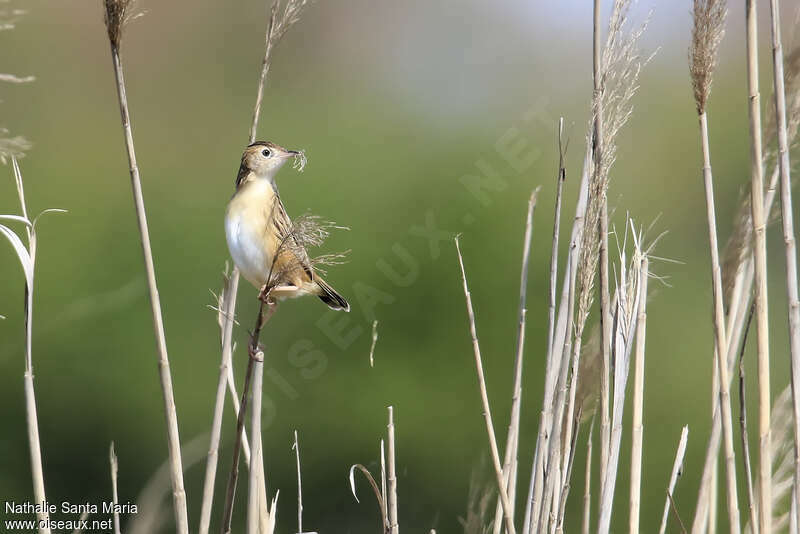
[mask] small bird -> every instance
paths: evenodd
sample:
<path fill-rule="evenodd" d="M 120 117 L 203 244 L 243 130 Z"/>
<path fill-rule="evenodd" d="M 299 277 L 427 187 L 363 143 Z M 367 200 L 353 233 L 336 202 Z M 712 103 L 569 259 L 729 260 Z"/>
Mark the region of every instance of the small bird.
<path fill-rule="evenodd" d="M 280 168 L 289 160 L 301 156 L 300 152 L 286 149 L 271 142 L 258 141 L 245 148 L 236 180 L 236 190 L 227 207 L 225 218 L 225 229 L 228 246 L 233 260 L 243 276 L 256 287 L 260 289 L 260 296 L 280 299 L 311 295 L 317 296 L 332 309 L 349 311 L 349 303 L 315 272 L 310 259 L 302 243 L 294 233 L 293 226 L 278 193 L 275 177 Z"/>

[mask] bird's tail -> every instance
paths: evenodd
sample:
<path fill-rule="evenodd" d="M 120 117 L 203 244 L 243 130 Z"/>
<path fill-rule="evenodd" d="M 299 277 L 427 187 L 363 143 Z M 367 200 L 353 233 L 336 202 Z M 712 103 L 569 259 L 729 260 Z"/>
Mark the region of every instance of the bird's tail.
<path fill-rule="evenodd" d="M 348 302 L 320 277 L 315 277 L 315 281 L 321 291 L 318 294 L 319 298 L 333 310 L 342 310 L 346 312 L 350 312 L 350 307 Z"/>

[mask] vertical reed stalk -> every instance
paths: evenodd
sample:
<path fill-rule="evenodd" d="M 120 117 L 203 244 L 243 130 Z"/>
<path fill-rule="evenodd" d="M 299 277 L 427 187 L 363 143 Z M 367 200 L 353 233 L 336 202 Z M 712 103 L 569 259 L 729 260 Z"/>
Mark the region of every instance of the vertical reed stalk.
<path fill-rule="evenodd" d="M 593 419 L 590 429 L 587 445 L 585 471 L 585 485 L 584 494 L 582 528 L 581 530 L 582 534 L 590 534 L 591 516 L 591 485 L 592 463 L 593 442 L 594 422 Z"/>
<path fill-rule="evenodd" d="M 463 259 L 460 249 L 459 236 L 455 236 L 455 242 L 458 256 L 467 308 L 469 324 L 478 381 L 478 386 L 482 404 L 484 417 L 497 484 L 505 518 L 507 534 L 515 534 L 511 507 L 505 485 L 491 413 L 485 381 L 479 344 L 477 336 L 474 312 L 470 292 L 468 288 Z M 390 463 L 390 486 L 391 488 L 392 468 Z M 392 445 L 390 441 L 390 458 Z"/>
<path fill-rule="evenodd" d="M 756 0 L 746 0 L 746 30 L 747 76 L 751 146 L 751 210 L 754 245 L 756 326 L 757 326 L 757 340 L 759 399 L 759 495 L 760 499 L 759 512 L 759 531 L 764 534 L 772 533 L 772 490 L 771 483 L 772 457 L 770 428 L 771 422 L 770 372 L 766 242 L 766 221 L 764 216 L 761 118 L 758 73 L 757 20 Z"/>
<path fill-rule="evenodd" d="M 264 470 L 263 465 L 263 455 L 261 433 L 261 421 L 263 382 L 264 353 L 258 349 L 252 358 L 253 364 L 253 385 L 251 423 L 251 435 L 253 444 L 248 483 L 247 530 L 247 534 L 259 534 L 260 502 L 259 496 L 260 484 L 259 478 L 263 477 Z"/>
<path fill-rule="evenodd" d="M 294 441 L 293 448 L 296 454 L 297 481 L 298 487 L 298 503 L 297 507 L 298 521 L 298 534 L 303 533 L 302 524 L 303 503 L 302 496 L 301 468 L 300 463 L 300 454 L 298 436 L 296 429 L 294 432 Z"/>
<path fill-rule="evenodd" d="M 647 286 L 649 267 L 648 259 L 645 255 L 641 262 L 640 279 L 640 299 L 638 312 L 634 374 L 633 418 L 632 423 L 632 443 L 631 466 L 630 499 L 629 530 L 630 534 L 639 534 L 639 524 L 641 489 L 642 446 L 643 438 L 643 407 L 646 318 Z"/>
<path fill-rule="evenodd" d="M 605 483 L 610 443 L 610 372 L 611 368 L 610 355 L 611 329 L 608 266 L 608 227 L 607 196 L 603 193 L 599 225 L 600 241 L 600 256 L 599 269 L 600 273 L 601 325 L 601 352 L 602 356 L 601 385 L 601 429 L 600 452 L 600 480 L 601 488 Z M 594 0 L 593 7 L 593 72 L 594 106 L 593 165 L 594 173 L 600 173 L 602 162 L 603 120 L 602 97 L 603 88 L 601 59 L 602 55 L 600 19 L 601 0 Z"/>
<path fill-rule="evenodd" d="M 525 336 L 527 288 L 531 242 L 533 227 L 533 217 L 540 187 L 536 187 L 532 192 L 528 202 L 524 239 L 520 283 L 520 289 L 516 351 L 511 413 L 506 443 L 503 470 L 505 485 L 507 489 L 513 518 L 515 507 L 516 476 L 518 457 L 519 429 L 521 412 L 522 376 Z M 494 524 L 494 534 L 499 534 L 503 517 L 502 504 L 499 497 L 496 506 Z"/>
<path fill-rule="evenodd" d="M 176 530 L 180 534 L 188 534 L 188 518 L 176 407 L 164 330 L 160 299 L 157 286 L 140 176 L 136 158 L 122 64 L 119 51 L 120 40 L 130 0 L 105 0 L 106 22 L 119 103 L 122 125 L 127 153 L 136 214 L 145 266 L 158 359 L 158 366 L 166 420 L 170 467 Z"/>
<path fill-rule="evenodd" d="M 738 506 L 738 498 L 734 449 L 733 427 L 729 388 L 730 380 L 728 367 L 721 270 L 717 241 L 716 220 L 708 132 L 707 114 L 703 108 L 699 116 L 703 159 L 703 171 L 712 275 L 713 320 L 715 339 L 715 349 L 719 378 L 719 399 L 722 417 L 722 427 L 725 450 L 728 513 L 732 532 L 740 532 L 740 516 Z"/>
<path fill-rule="evenodd" d="M 789 144 L 787 130 L 786 96 L 783 53 L 780 24 L 780 0 L 770 0 L 772 46 L 773 58 L 773 79 L 778 148 L 779 153 L 778 157 L 781 177 L 781 214 L 786 263 L 786 286 L 788 305 L 788 317 L 791 364 L 791 381 L 793 401 L 794 427 L 794 456 L 795 460 L 794 481 L 795 487 L 800 487 L 800 302 L 798 298 L 798 274 L 793 223 L 793 210 L 791 194 L 791 170 Z M 799 497 L 800 493 L 795 492 L 794 498 Z"/>
<path fill-rule="evenodd" d="M 399 530 L 398 515 L 397 482 L 396 465 L 395 432 L 393 413 L 393 406 L 388 406 L 388 421 L 387 430 L 388 448 L 387 452 L 388 460 L 388 492 L 386 495 L 388 503 L 387 509 L 389 528 L 389 534 L 398 534 Z"/>
<path fill-rule="evenodd" d="M 688 426 L 684 426 L 681 434 L 671 475 L 667 492 L 668 496 L 665 503 L 660 527 L 659 534 L 665 534 L 667 522 L 670 506 L 670 500 L 674 492 L 677 481 L 682 472 L 684 458 L 686 450 L 688 438 Z"/>
<path fill-rule="evenodd" d="M 114 444 L 112 441 L 109 453 L 110 468 L 112 487 L 112 502 L 114 506 L 113 513 L 113 522 L 114 534 L 120 534 L 120 520 L 117 508 L 118 502 L 118 486 L 117 482 L 118 472 L 118 460 L 115 453 Z"/>

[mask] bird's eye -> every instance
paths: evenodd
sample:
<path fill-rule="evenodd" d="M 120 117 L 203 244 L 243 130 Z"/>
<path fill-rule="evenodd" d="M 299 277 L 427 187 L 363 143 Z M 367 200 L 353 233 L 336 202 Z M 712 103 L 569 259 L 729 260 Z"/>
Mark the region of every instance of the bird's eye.
<path fill-rule="evenodd" d="M 269 150 L 271 149 L 265 149 L 263 150 L 262 151 L 262 155 L 267 158 L 269 158 L 272 154 L 273 153 Z"/>

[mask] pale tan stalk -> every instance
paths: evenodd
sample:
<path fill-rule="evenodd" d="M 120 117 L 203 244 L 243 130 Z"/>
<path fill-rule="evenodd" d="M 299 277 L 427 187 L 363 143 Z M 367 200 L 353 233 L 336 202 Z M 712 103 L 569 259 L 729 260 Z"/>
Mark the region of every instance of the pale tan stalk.
<path fill-rule="evenodd" d="M 793 400 L 794 430 L 794 450 L 795 464 L 794 483 L 795 487 L 800 487 L 800 301 L 798 297 L 798 274 L 793 223 L 793 210 L 791 194 L 791 169 L 789 145 L 787 131 L 786 95 L 783 52 L 780 25 L 780 0 L 770 0 L 773 65 L 773 80 L 778 148 L 778 155 L 781 178 L 781 214 L 786 262 L 786 289 L 787 293 L 791 372 L 791 380 Z M 800 493 L 795 491 L 794 498 L 798 498 Z M 794 504 L 800 505 L 800 500 Z"/>
<path fill-rule="evenodd" d="M 751 147 L 751 203 L 754 246 L 755 282 L 755 301 L 756 311 L 759 399 L 759 498 L 759 531 L 765 534 L 772 532 L 771 479 L 772 464 L 771 437 L 770 433 L 771 413 L 768 316 L 766 237 L 766 221 L 764 217 L 761 118 L 758 73 L 758 61 L 756 0 L 746 0 L 747 69 Z"/>
<path fill-rule="evenodd" d="M 253 357 L 253 369 L 252 406 L 250 427 L 253 446 L 251 461 L 251 467 L 249 471 L 248 488 L 247 523 L 247 534 L 258 534 L 261 515 L 259 494 L 260 486 L 259 479 L 264 475 L 261 431 L 261 420 L 263 385 L 264 352 L 258 350 Z"/>
<path fill-rule="evenodd" d="M 36 246 L 35 231 L 26 227 L 28 242 L 28 252 L 31 262 L 30 280 L 26 281 L 24 297 L 25 321 L 25 354 L 24 387 L 26 420 L 34 498 L 36 503 L 43 503 L 47 502 L 43 472 L 41 446 L 34 383 L 34 377 L 32 359 L 33 298 L 33 286 Z M 28 220 L 22 177 L 16 158 L 12 156 L 12 163 L 23 217 Z M 42 526 L 38 529 L 40 534 L 50 534 L 49 522 L 50 516 L 45 508 L 36 513 L 37 520 Z"/>
<path fill-rule="evenodd" d="M 601 343 L 602 365 L 600 384 L 601 384 L 601 403 L 600 478 L 601 489 L 605 482 L 610 444 L 610 356 L 611 330 L 608 267 L 608 227 L 607 196 L 603 193 L 599 226 L 600 240 L 600 256 L 601 316 Z M 593 66 L 594 112 L 595 116 L 593 142 L 594 174 L 600 173 L 602 165 L 603 117 L 602 100 L 602 67 L 601 60 L 602 54 L 600 20 L 601 0 L 594 0 L 593 7 Z"/>
<path fill-rule="evenodd" d="M 117 510 L 118 501 L 118 486 L 117 482 L 118 470 L 118 462 L 114 447 L 113 441 L 110 446 L 109 456 L 112 487 L 112 502 L 114 506 L 113 511 L 113 522 L 114 534 L 120 534 L 120 521 L 119 514 Z"/>
<path fill-rule="evenodd" d="M 491 413 L 485 381 L 479 344 L 477 336 L 474 312 L 470 292 L 468 288 L 463 259 L 460 249 L 459 236 L 455 236 L 455 241 L 461 272 L 468 316 L 479 389 L 492 460 L 496 476 L 496 480 L 505 518 L 507 534 L 515 534 L 515 528 L 513 522 L 511 507 L 505 485 Z M 391 466 L 390 466 L 390 487 L 392 475 Z M 392 446 L 390 442 L 390 456 Z"/>
<path fill-rule="evenodd" d="M 678 478 L 682 472 L 682 468 L 688 440 L 688 426 L 684 426 L 680 438 L 667 492 L 668 497 L 664 507 L 661 523 L 659 530 L 659 534 L 665 534 L 667 522 L 670 506 L 670 498 L 674 493 L 675 488 Z"/>
<path fill-rule="evenodd" d="M 724 440 L 727 490 L 727 503 L 731 532 L 740 532 L 740 519 L 737 488 L 732 415 L 729 390 L 730 380 L 727 359 L 727 352 L 721 269 L 718 248 L 714 197 L 708 133 L 707 116 L 704 109 L 699 115 L 703 161 L 703 171 L 712 275 L 713 320 L 715 339 L 715 349 L 719 378 L 720 405 L 722 412 L 722 431 Z"/>
<path fill-rule="evenodd" d="M 188 518 L 176 408 L 164 330 L 160 299 L 156 279 L 139 170 L 136 158 L 122 65 L 119 52 L 119 44 L 128 0 L 105 0 L 107 25 L 109 32 L 111 53 L 126 149 L 127 153 L 136 214 L 145 266 L 158 359 L 158 366 L 166 420 L 176 531 L 180 534 L 188 534 Z M 122 8 L 122 13 L 111 11 Z"/>
<path fill-rule="evenodd" d="M 758 523 L 752 478 L 752 468 L 747 427 L 746 406 L 746 387 L 745 376 L 744 355 L 747 335 L 752 317 L 753 308 L 751 306 L 751 311 L 745 331 L 739 358 L 739 387 L 740 409 L 740 428 L 742 452 L 743 463 L 746 482 L 747 496 L 748 507 L 752 534 L 758 534 Z"/>
<path fill-rule="evenodd" d="M 515 512 L 515 504 L 516 476 L 518 457 L 519 428 L 521 411 L 522 377 L 525 336 L 527 288 L 531 242 L 533 229 L 533 217 L 540 187 L 536 187 L 531 193 L 528 203 L 524 238 L 520 284 L 515 365 L 510 422 L 507 435 L 503 468 L 504 480 L 511 506 L 512 520 Z M 499 498 L 496 506 L 494 524 L 494 534 L 499 534 L 503 519 L 502 503 Z"/>
<path fill-rule="evenodd" d="M 388 472 L 388 485 L 386 497 L 388 501 L 387 512 L 389 527 L 389 534 L 398 534 L 399 530 L 398 515 L 397 482 L 396 465 L 395 432 L 393 412 L 393 407 L 389 405 L 388 410 L 387 441 L 388 445 L 387 450 Z"/>
<path fill-rule="evenodd" d="M 640 299 L 638 311 L 634 372 L 634 382 L 632 436 L 629 529 L 631 534 L 638 534 L 639 530 L 640 501 L 641 493 L 643 422 L 644 367 L 645 353 L 647 285 L 649 270 L 649 259 L 645 256 L 641 261 L 640 280 Z"/>
<path fill-rule="evenodd" d="M 238 269 L 234 267 L 233 273 L 225 281 L 223 288 L 223 296 L 220 317 L 222 321 L 222 352 L 211 432 L 204 482 L 199 529 L 199 534 L 208 534 L 210 527 L 211 516 L 219 453 L 219 448 L 225 401 L 226 383 L 231 364 L 232 350 L 232 334 L 234 321 L 235 303 L 238 288 L 239 274 Z M 248 467 L 250 462 L 249 449 L 246 455 Z M 236 406 L 236 415 L 238 418 L 238 406 Z"/>
<path fill-rule="evenodd" d="M 301 474 L 300 455 L 299 444 L 297 431 L 295 429 L 294 434 L 294 443 L 292 448 L 295 450 L 296 456 L 297 481 L 298 487 L 298 503 L 297 507 L 298 519 L 298 534 L 303 533 L 302 524 L 303 501 L 302 500 L 302 489 Z"/>
<path fill-rule="evenodd" d="M 590 429 L 587 445 L 585 471 L 585 479 L 584 500 L 582 526 L 582 534 L 590 534 L 591 512 L 591 483 L 592 463 L 593 441 L 594 421 L 593 419 Z"/>

